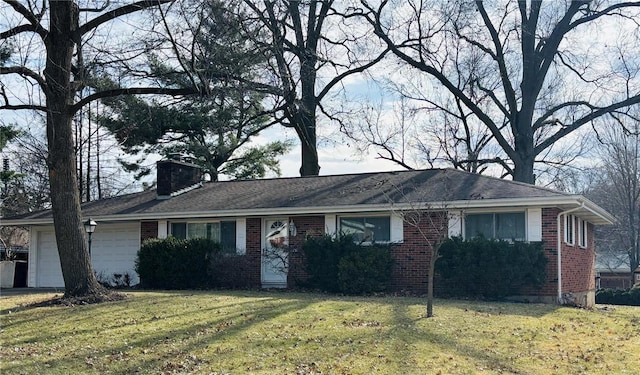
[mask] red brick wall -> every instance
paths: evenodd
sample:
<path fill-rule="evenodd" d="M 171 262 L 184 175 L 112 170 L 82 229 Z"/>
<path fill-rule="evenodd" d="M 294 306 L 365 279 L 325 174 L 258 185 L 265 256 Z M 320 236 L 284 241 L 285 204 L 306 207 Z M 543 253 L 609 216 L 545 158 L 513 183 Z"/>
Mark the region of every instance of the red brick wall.
<path fill-rule="evenodd" d="M 305 240 L 309 236 L 317 236 L 322 235 L 325 231 L 325 222 L 324 215 L 318 216 L 300 216 L 288 217 L 295 223 L 297 230 L 297 235 L 289 239 L 290 244 L 289 267 L 288 278 L 287 282 L 289 287 L 298 286 L 309 277 L 305 270 L 304 259 L 302 253 L 302 246 Z"/>
<path fill-rule="evenodd" d="M 262 247 L 261 243 L 262 231 L 262 222 L 261 218 L 246 218 L 246 261 L 249 268 L 247 275 L 249 279 L 248 284 L 255 287 L 261 287 L 261 257 Z"/>
<path fill-rule="evenodd" d="M 147 239 L 153 238 L 157 238 L 158 236 L 158 222 L 156 221 L 142 221 L 140 227 L 141 228 L 140 235 L 140 239 L 141 243 Z"/>
<path fill-rule="evenodd" d="M 594 225 L 588 224 L 587 232 L 587 248 L 578 247 L 576 235 L 576 244 L 571 246 L 564 243 L 564 225 L 563 218 L 561 218 L 560 227 L 560 234 L 562 254 L 562 293 L 569 293 L 586 292 L 595 288 L 595 277 L 594 264 L 595 260 Z M 557 217 L 562 210 L 558 208 L 543 208 L 542 213 L 542 231 L 545 253 L 548 259 L 547 268 L 547 281 L 539 291 L 529 290 L 522 291 L 524 295 L 557 296 L 558 291 L 557 248 Z"/>
<path fill-rule="evenodd" d="M 595 227 L 591 224 L 588 224 L 587 235 L 587 247 L 583 248 L 578 245 L 577 237 L 574 245 L 568 245 L 562 242 L 562 293 L 569 293 L 584 292 L 595 289 L 595 271 L 594 267 L 595 261 L 595 248 L 593 232 Z"/>
<path fill-rule="evenodd" d="M 427 287 L 429 264 L 431 254 L 422 233 L 432 240 L 446 233 L 438 233 L 435 226 L 446 228 L 446 216 L 436 213 L 431 213 L 422 217 L 419 224 L 420 229 L 405 222 L 403 226 L 404 234 L 404 240 L 402 244 L 393 245 L 392 254 L 394 261 L 394 267 L 392 273 L 392 279 L 389 286 L 390 291 L 401 292 L 405 291 L 420 294 L 426 293 Z M 325 227 L 324 216 L 306 216 L 302 217 L 291 217 L 297 227 L 298 235 L 290 240 L 291 249 L 288 280 L 289 286 L 296 286 L 308 277 L 304 270 L 304 261 L 300 250 L 305 238 L 310 235 L 318 235 L 324 233 Z"/>
<path fill-rule="evenodd" d="M 430 212 L 423 215 L 416 226 L 405 221 L 403 224 L 404 235 L 403 244 L 393 245 L 392 250 L 392 255 L 394 259 L 394 265 L 390 287 L 391 291 L 401 292 L 405 291 L 413 293 L 422 294 L 426 293 L 427 289 L 429 269 L 429 264 L 431 257 L 431 251 L 428 242 L 432 243 L 440 237 L 448 235 L 447 230 L 447 216 L 440 212 Z M 425 241 L 425 237 L 429 239 L 429 241 Z M 437 287 L 437 281 L 433 285 Z M 441 231 L 437 228 L 443 228 Z"/>
<path fill-rule="evenodd" d="M 390 286 L 390 291 L 401 292 L 405 291 L 420 294 L 426 293 L 431 252 L 424 238 L 424 234 L 432 241 L 444 234 L 435 228 L 446 228 L 446 216 L 433 212 L 422 216 L 418 227 L 407 222 L 403 223 L 404 243 L 392 246 L 392 255 L 395 261 Z M 584 292 L 595 288 L 595 272 L 593 267 L 595 259 L 593 225 L 588 224 L 588 246 L 585 250 L 577 245 L 571 246 L 562 243 L 563 292 L 567 293 Z M 546 284 L 539 290 L 524 290 L 523 295 L 555 296 L 557 292 L 557 216 L 561 209 L 545 207 L 542 211 L 542 231 L 545 253 L 548 259 Z M 289 286 L 294 286 L 308 277 L 304 270 L 301 248 L 305 238 L 309 235 L 323 234 L 325 229 L 324 215 L 289 217 L 297 226 L 297 236 L 290 238 L 291 251 L 288 280 Z M 247 218 L 246 248 L 247 284 L 258 288 L 261 284 L 262 218 Z M 141 241 L 150 238 L 158 238 L 158 221 L 142 221 L 141 226 Z M 436 279 L 435 288 L 438 295 L 438 284 Z M 565 227 L 561 224 L 561 232 Z"/>
<path fill-rule="evenodd" d="M 560 210 L 556 208 L 542 208 L 542 237 L 545 255 L 547 256 L 548 262 L 546 268 L 546 281 L 542 288 L 538 290 L 526 289 L 522 291 L 522 295 L 533 295 L 553 297 L 557 295 L 557 282 L 558 284 L 557 271 L 557 216 Z"/>

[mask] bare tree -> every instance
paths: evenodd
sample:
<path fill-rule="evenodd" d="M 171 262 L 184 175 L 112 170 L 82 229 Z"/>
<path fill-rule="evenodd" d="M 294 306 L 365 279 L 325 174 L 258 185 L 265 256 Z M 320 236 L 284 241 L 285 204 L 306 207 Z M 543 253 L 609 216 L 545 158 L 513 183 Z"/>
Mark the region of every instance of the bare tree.
<path fill-rule="evenodd" d="M 431 99 L 413 96 L 406 87 L 410 85 L 392 85 L 392 90 L 400 96 L 391 109 L 385 109 L 381 104 L 378 108 L 368 107 L 358 110 L 359 116 L 342 128 L 342 132 L 350 139 L 354 141 L 360 151 L 365 152 L 371 149 L 377 150 L 377 158 L 393 162 L 407 169 L 415 169 L 425 167 L 431 168 L 444 166 L 475 173 L 483 173 L 493 164 L 503 164 L 502 158 L 495 156 L 500 154 L 492 142 L 494 138 L 489 131 L 480 125 L 474 114 L 469 111 L 455 98 L 445 106 Z"/>
<path fill-rule="evenodd" d="M 515 181 L 535 183 L 534 165 L 554 147 L 588 124 L 597 124 L 609 116 L 625 116 L 624 109 L 640 102 L 640 93 L 637 87 L 640 70 L 633 50 L 637 49 L 640 2 L 625 2 L 615 3 L 584 1 L 557 2 L 525 1 L 474 2 L 456 1 L 436 4 L 419 1 L 382 1 L 375 5 L 362 0 L 363 14 L 372 26 L 375 34 L 390 48 L 394 55 L 414 69 L 429 77 L 432 90 L 443 90 L 476 117 L 488 130 L 504 154 L 505 159 L 496 160 Z"/>
<path fill-rule="evenodd" d="M 430 253 L 427 279 L 427 295 L 426 314 L 427 318 L 433 317 L 434 290 L 436 262 L 440 257 L 440 249 L 442 245 L 449 237 L 452 228 L 460 224 L 460 217 L 455 215 L 449 215 L 450 201 L 447 195 L 454 183 L 446 174 L 442 179 L 429 189 L 443 192 L 444 196 L 440 202 L 421 203 L 408 203 L 408 206 L 393 209 L 393 213 L 402 217 L 404 225 L 410 227 L 410 231 L 417 234 L 418 242 L 411 245 L 416 246 L 424 246 Z M 392 196 L 405 197 L 405 191 L 420 190 L 421 186 L 409 187 L 394 186 L 391 190 L 385 193 L 389 201 L 393 202 Z M 429 201 L 427 199 L 403 199 L 407 202 Z M 425 191 L 425 197 L 430 193 Z"/>
<path fill-rule="evenodd" d="M 633 278 L 633 272 L 640 264 L 640 121 L 626 127 L 634 132 L 624 132 L 616 128 L 598 134 L 598 138 L 602 144 L 601 158 L 602 164 L 591 177 L 595 182 L 587 194 L 617 217 L 618 222 L 605 228 L 599 228 L 596 237 L 598 244 L 598 251 L 600 255 L 615 262 L 620 261 L 627 264 L 630 270 L 630 277 Z"/>
<path fill-rule="evenodd" d="M 365 101 L 355 113 L 354 118 L 346 121 L 341 128 L 342 133 L 356 144 L 359 152 L 365 153 L 372 149 L 376 150 L 377 158 L 393 162 L 407 169 L 415 169 L 419 162 L 412 158 L 411 148 L 420 142 L 420 137 L 416 134 L 413 122 L 416 121 L 416 111 L 410 107 L 407 99 L 401 98 L 398 102 L 394 103 L 392 111 L 387 111 L 384 107 L 384 103 L 380 103 L 376 106 L 370 106 Z"/>
<path fill-rule="evenodd" d="M 295 130 L 301 143 L 302 151 L 302 165 L 300 169 L 301 176 L 318 175 L 320 169 L 317 150 L 317 117 L 321 113 L 333 120 L 338 120 L 322 104 L 332 90 L 344 83 L 348 77 L 363 72 L 377 63 L 384 57 L 388 49 L 380 48 L 376 51 L 371 51 L 362 46 L 367 31 L 361 27 L 359 19 L 351 17 L 347 9 L 337 9 L 335 0 L 322 0 L 302 1 L 298 0 L 276 1 L 263 1 L 245 0 L 244 3 L 250 11 L 246 26 L 253 30 L 251 34 L 255 36 L 257 50 L 269 57 L 268 70 L 263 83 L 269 88 L 275 99 L 276 116 L 282 124 Z"/>
<path fill-rule="evenodd" d="M 151 8 L 159 9 L 172 0 L 143 0 L 120 6 L 112 6 L 107 0 L 102 8 L 84 8 L 77 1 L 21 2 L 14 0 L 5 0 L 0 11 L 5 15 L 0 34 L 0 44 L 12 46 L 13 50 L 18 52 L 19 58 L 9 58 L 0 68 L 0 74 L 3 78 L 0 88 L 0 110 L 36 110 L 46 114 L 48 155 L 47 160 L 51 197 L 51 205 L 57 244 L 65 286 L 65 296 L 78 296 L 101 295 L 103 291 L 96 279 L 91 265 L 81 216 L 76 167 L 72 121 L 73 115 L 90 102 L 107 97 L 136 94 L 167 94 L 176 95 L 198 93 L 198 88 L 178 89 L 156 86 L 150 82 L 134 75 L 119 76 L 121 87 L 95 91 L 79 100 L 75 94 L 87 86 L 88 66 L 99 66 L 106 70 L 108 66 L 132 67 L 136 61 L 135 51 L 130 51 L 128 61 L 116 49 L 117 44 L 107 36 L 103 39 L 112 41 L 93 45 L 88 41 L 112 21 Z M 34 87 L 37 94 L 26 101 L 15 101 L 17 94 L 9 90 L 10 82 L 21 81 L 26 86 Z M 93 46 L 92 62 L 86 53 Z M 39 56 L 28 56 L 31 51 L 38 52 Z M 140 82 L 149 83 L 148 87 L 135 84 Z"/>

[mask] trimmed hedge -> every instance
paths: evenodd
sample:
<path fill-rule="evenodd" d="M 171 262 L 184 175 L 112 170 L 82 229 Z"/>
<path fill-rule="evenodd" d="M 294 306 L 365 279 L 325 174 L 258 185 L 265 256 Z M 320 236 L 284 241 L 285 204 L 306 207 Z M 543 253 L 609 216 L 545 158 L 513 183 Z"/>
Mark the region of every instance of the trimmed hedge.
<path fill-rule="evenodd" d="M 384 291 L 391 276 L 393 262 L 389 245 L 373 244 L 369 246 L 364 246 L 356 244 L 352 235 L 342 234 L 336 236 L 308 237 L 302 247 L 303 254 L 309 279 L 305 282 L 307 286 L 329 292 L 351 294 L 364 294 Z"/>
<path fill-rule="evenodd" d="M 640 285 L 630 289 L 601 289 L 596 292 L 596 303 L 599 304 L 627 305 L 634 306 L 640 306 Z"/>
<path fill-rule="evenodd" d="M 253 286 L 251 276 L 252 272 L 252 268 L 247 255 L 225 254 L 220 253 L 211 257 L 208 267 L 208 273 L 212 287 L 229 289 L 238 288 L 249 288 Z"/>
<path fill-rule="evenodd" d="M 196 239 L 182 240 L 170 237 L 166 239 L 154 239 L 145 241 L 138 253 L 136 261 L 136 271 L 140 278 L 141 286 L 145 288 L 168 289 L 199 289 L 211 286 L 208 270 L 209 260 L 220 254 L 221 249 L 219 244 L 207 239 Z"/>
<path fill-rule="evenodd" d="M 542 243 L 511 242 L 481 238 L 476 238 L 466 241 L 459 237 L 446 240 L 439 249 L 440 258 L 436 261 L 436 272 L 441 276 L 448 293 L 455 296 L 480 297 L 491 299 L 498 299 L 518 294 L 522 288 L 527 287 L 539 288 L 545 283 L 547 258 L 544 253 Z"/>

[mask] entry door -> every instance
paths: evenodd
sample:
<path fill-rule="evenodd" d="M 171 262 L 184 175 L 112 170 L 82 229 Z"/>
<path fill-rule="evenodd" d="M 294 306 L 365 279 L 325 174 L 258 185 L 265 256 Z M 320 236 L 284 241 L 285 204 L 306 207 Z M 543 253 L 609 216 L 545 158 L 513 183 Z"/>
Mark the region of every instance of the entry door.
<path fill-rule="evenodd" d="M 265 225 L 265 244 L 262 254 L 262 286 L 266 288 L 283 288 L 287 286 L 288 258 L 287 248 L 289 244 L 288 225 L 286 217 L 277 219 L 268 219 L 264 221 Z"/>

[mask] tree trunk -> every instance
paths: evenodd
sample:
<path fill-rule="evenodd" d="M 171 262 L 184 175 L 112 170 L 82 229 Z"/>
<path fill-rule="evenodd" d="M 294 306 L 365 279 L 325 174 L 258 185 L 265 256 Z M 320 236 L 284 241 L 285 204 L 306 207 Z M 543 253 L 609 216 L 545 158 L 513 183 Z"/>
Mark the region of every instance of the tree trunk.
<path fill-rule="evenodd" d="M 302 164 L 300 171 L 301 176 L 318 176 L 320 168 L 317 151 L 316 120 L 316 114 L 317 100 L 315 95 L 317 71 L 316 65 L 317 61 L 315 48 L 312 48 L 299 56 L 301 63 L 300 73 L 301 81 L 301 98 L 297 112 L 297 120 L 296 129 L 301 142 Z"/>
<path fill-rule="evenodd" d="M 515 156 L 513 160 L 514 165 L 513 178 L 514 181 L 522 182 L 531 184 L 535 184 L 534 165 L 535 159 L 534 140 L 532 126 L 532 115 L 528 113 L 519 113 L 516 120 L 516 124 L 513 130 L 515 146 Z"/>
<path fill-rule="evenodd" d="M 427 294 L 427 306 L 426 317 L 428 318 L 433 317 L 433 307 L 434 291 L 435 265 L 439 255 L 439 246 L 433 246 L 433 250 L 431 256 L 429 264 L 428 287 Z"/>
<path fill-rule="evenodd" d="M 312 115 L 303 109 L 304 112 L 298 117 L 300 120 L 298 133 L 301 144 L 302 164 L 300 170 L 300 176 L 318 176 L 320 168 L 318 159 L 317 146 L 316 127 L 315 114 Z"/>
<path fill-rule="evenodd" d="M 83 296 L 101 292 L 102 288 L 97 281 L 92 268 L 88 251 L 86 237 L 81 219 L 81 215 L 72 127 L 72 114 L 70 108 L 73 97 L 71 78 L 71 61 L 74 50 L 73 33 L 78 28 L 78 6 L 72 1 L 50 1 L 50 31 L 45 41 L 48 56 L 44 73 L 47 84 L 46 90 L 47 118 L 48 161 L 52 211 L 58 249 L 65 286 L 65 296 Z"/>
<path fill-rule="evenodd" d="M 534 157 L 525 157 L 524 160 L 514 161 L 515 166 L 514 167 L 513 180 L 530 184 L 535 184 L 535 177 L 533 165 L 534 163 Z"/>

